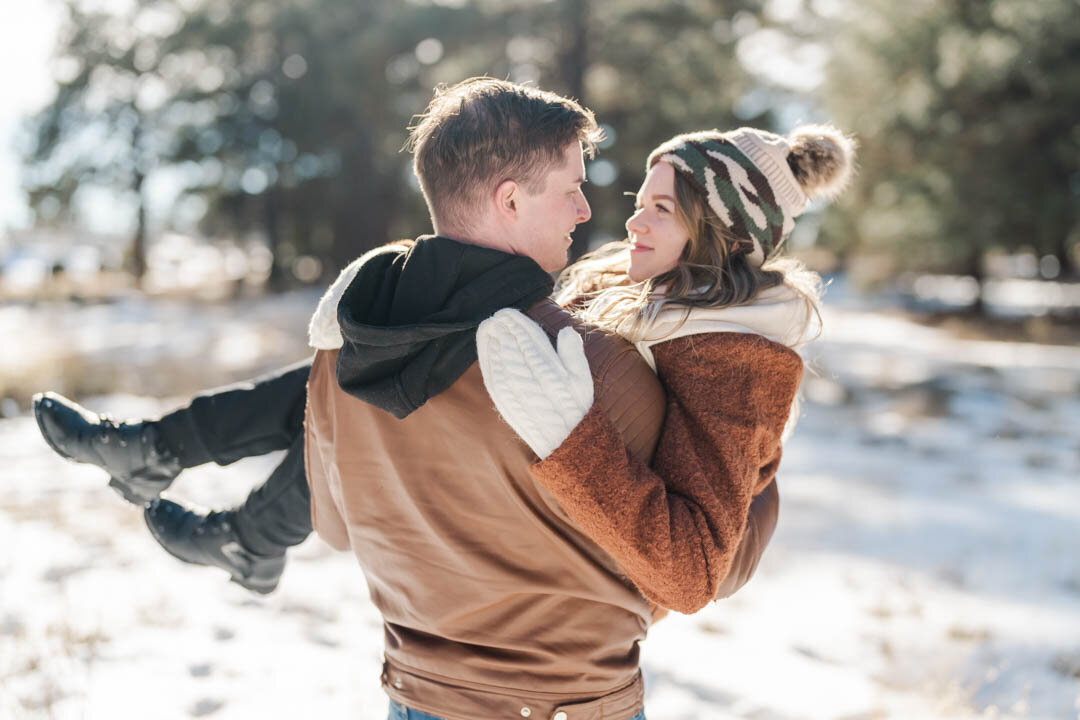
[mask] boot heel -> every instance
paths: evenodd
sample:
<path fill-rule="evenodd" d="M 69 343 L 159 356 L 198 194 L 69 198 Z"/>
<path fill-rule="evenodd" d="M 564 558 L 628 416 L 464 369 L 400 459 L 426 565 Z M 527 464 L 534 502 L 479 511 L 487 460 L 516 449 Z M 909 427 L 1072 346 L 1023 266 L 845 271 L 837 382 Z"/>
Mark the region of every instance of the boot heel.
<path fill-rule="evenodd" d="M 230 580 L 251 591 L 261 594 L 268 594 L 276 588 L 285 566 L 286 558 L 284 549 L 280 555 L 262 556 L 253 554 L 242 545 L 232 522 L 233 511 L 202 513 L 193 511 L 173 501 L 158 498 L 146 505 L 143 512 L 145 522 L 152 536 L 169 554 L 186 563 L 220 568 L 228 573 Z"/>
<path fill-rule="evenodd" d="M 147 501 L 140 495 L 133 493 L 129 484 L 112 476 L 107 486 L 116 492 L 125 500 L 130 503 L 140 506 L 146 505 Z"/>
<path fill-rule="evenodd" d="M 271 581 L 260 581 L 253 579 L 245 579 L 241 576 L 234 575 L 230 577 L 230 582 L 234 583 L 250 591 L 261 594 L 266 595 L 270 594 L 276 589 L 278 584 L 277 580 Z"/>

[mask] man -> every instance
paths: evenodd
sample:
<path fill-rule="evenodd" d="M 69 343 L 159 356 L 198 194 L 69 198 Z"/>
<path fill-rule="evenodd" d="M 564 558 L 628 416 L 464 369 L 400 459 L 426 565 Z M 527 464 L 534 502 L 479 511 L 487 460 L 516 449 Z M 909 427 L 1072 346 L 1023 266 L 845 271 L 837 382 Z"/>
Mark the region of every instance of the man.
<path fill-rule="evenodd" d="M 573 321 L 550 301 L 551 273 L 566 264 L 571 231 L 591 214 L 580 188 L 585 181 L 583 153 L 590 153 L 599 134 L 592 114 L 571 100 L 528 87 L 481 77 L 439 90 L 410 137 L 414 165 L 437 235 L 372 251 L 344 278 L 336 311 L 338 336 L 321 343 L 310 368 L 296 368 L 265 381 L 295 388 L 299 377 L 308 380 L 303 448 L 284 433 L 252 433 L 251 443 L 291 447 L 286 459 L 295 488 L 297 459 L 304 458 L 314 528 L 333 547 L 353 550 L 365 574 L 373 601 L 384 617 L 386 636 L 385 688 L 394 703 L 443 719 L 515 717 L 630 719 L 643 711 L 637 644 L 661 609 L 651 605 L 596 544 L 581 532 L 528 472 L 536 457 L 496 414 L 476 364 L 475 328 L 500 308 L 524 310 L 552 335 Z M 136 500 L 159 493 L 183 463 L 171 441 L 200 434 L 183 411 L 154 424 L 109 425 L 54 396 L 41 399 L 38 416 L 44 433 L 62 453 L 96 462 L 113 471 L 115 483 Z M 169 550 L 186 560 L 221 566 L 256 590 L 276 582 L 283 556 L 251 545 L 260 523 L 245 522 L 245 510 L 203 517 L 161 500 L 147 509 L 148 523 Z M 596 383 L 595 400 L 615 421 L 632 453 L 647 461 L 658 438 L 664 408 L 660 384 L 631 346 L 601 333 L 589 333 L 584 343 Z M 755 507 L 735 567 L 719 593 L 730 594 L 752 571 L 775 522 L 775 493 Z M 255 389 L 236 388 L 198 400 L 201 414 L 212 400 Z M 113 449 L 122 439 L 132 448 L 122 468 Z M 284 424 L 296 428 L 295 413 Z"/>

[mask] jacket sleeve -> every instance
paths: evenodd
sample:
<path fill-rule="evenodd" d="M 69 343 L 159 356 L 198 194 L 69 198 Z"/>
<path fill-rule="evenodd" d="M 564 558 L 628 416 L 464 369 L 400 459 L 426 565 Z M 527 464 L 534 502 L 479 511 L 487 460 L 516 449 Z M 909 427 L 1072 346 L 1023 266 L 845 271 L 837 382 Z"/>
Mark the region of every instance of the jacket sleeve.
<path fill-rule="evenodd" d="M 780 500 L 775 478 L 765 490 L 753 499 L 744 531 L 729 572 L 720 583 L 714 599 L 719 600 L 730 597 L 751 579 L 776 527 Z M 668 615 L 669 610 L 651 601 L 650 608 L 654 624 Z"/>
<path fill-rule="evenodd" d="M 747 583 L 753 575 L 764 551 L 771 539 L 777 525 L 779 506 L 779 495 L 776 481 L 774 478 L 766 488 L 753 499 L 743 534 L 727 575 L 720 581 L 714 599 L 723 599 L 731 596 Z"/>
<path fill-rule="evenodd" d="M 715 333 L 681 338 L 654 346 L 658 372 L 667 390 L 667 414 L 651 468 L 628 452 L 618 429 L 598 402 L 557 450 L 532 468 L 536 478 L 556 499 L 572 519 L 618 562 L 647 598 L 664 607 L 686 613 L 697 611 L 715 598 L 733 593 L 751 575 L 775 525 L 775 488 L 772 484 L 781 455 L 780 437 L 801 377 L 802 363 L 797 353 L 753 334 Z M 752 500 L 761 494 L 762 510 L 747 528 Z"/>

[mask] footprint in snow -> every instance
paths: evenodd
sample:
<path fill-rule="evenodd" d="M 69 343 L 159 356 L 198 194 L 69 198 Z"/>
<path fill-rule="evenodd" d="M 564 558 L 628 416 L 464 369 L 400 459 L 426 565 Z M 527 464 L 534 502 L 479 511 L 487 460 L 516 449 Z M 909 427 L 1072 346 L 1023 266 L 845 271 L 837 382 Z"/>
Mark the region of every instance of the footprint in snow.
<path fill-rule="evenodd" d="M 226 702 L 216 699 L 204 698 L 195 703 L 189 710 L 189 714 L 193 717 L 203 717 L 213 714 L 224 706 Z"/>
<path fill-rule="evenodd" d="M 211 675 L 213 671 L 213 665 L 209 663 L 203 663 L 201 664 L 196 664 L 189 666 L 189 673 L 192 677 L 199 678 L 207 677 Z"/>

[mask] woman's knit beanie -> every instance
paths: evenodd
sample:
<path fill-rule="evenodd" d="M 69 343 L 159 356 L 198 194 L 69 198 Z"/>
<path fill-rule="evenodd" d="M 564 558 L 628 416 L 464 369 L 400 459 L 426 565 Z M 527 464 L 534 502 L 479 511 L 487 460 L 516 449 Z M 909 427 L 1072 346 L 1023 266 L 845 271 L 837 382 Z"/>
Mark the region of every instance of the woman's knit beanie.
<path fill-rule="evenodd" d="M 647 169 L 662 161 L 669 163 L 705 195 L 708 205 L 738 241 L 730 250 L 731 256 L 747 253 L 754 264 L 759 265 L 777 249 L 794 227 L 794 220 L 805 210 L 809 200 L 835 197 L 844 189 L 854 171 L 855 141 L 831 126 L 804 125 L 784 136 L 746 127 L 727 132 L 712 130 L 679 135 L 657 147 L 648 157 Z"/>

